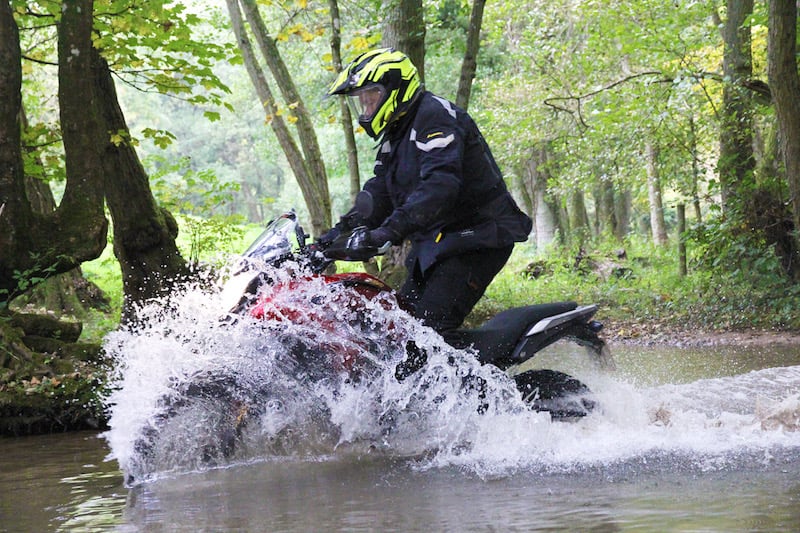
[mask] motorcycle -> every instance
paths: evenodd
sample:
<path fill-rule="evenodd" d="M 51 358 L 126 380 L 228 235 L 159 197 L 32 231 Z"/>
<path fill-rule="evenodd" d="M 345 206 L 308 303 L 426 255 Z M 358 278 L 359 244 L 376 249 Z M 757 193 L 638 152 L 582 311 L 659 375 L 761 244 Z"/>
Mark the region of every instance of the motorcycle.
<path fill-rule="evenodd" d="M 138 455 L 137 473 L 148 472 L 157 460 L 157 441 L 179 414 L 190 408 L 203 410 L 201 425 L 217 427 L 214 438 L 202 447 L 198 461 L 206 466 L 231 456 L 241 443 L 248 421 L 285 408 L 287 396 L 304 403 L 302 409 L 316 420 L 323 420 L 325 407 L 310 399 L 322 383 L 358 381 L 374 375 L 385 362 L 375 355 L 388 345 L 396 345 L 406 356 L 394 367 L 394 379 L 402 383 L 424 368 L 431 353 L 405 334 L 403 322 L 414 322 L 389 284 L 366 272 L 330 272 L 335 261 L 355 261 L 382 254 L 389 247 L 353 252 L 353 241 L 359 231 L 341 237 L 325 249 L 311 242 L 292 210 L 271 221 L 240 258 L 227 286 L 237 287 L 236 300 L 222 320 L 231 325 L 244 321 L 266 325 L 270 338 L 279 338 L 286 353 L 276 359 L 283 375 L 303 376 L 292 386 L 240 371 L 210 369 L 175 382 L 171 392 L 159 401 L 159 414 L 145 427 L 135 445 Z M 570 420 L 584 417 L 598 406 L 586 384 L 563 372 L 549 369 L 525 369 L 526 363 L 544 348 L 565 338 L 587 348 L 590 355 L 606 368 L 613 365 L 606 344 L 598 334 L 603 324 L 593 319 L 597 305 L 579 305 L 573 301 L 523 306 L 503 311 L 476 328 L 463 328 L 447 340 L 452 347 L 469 352 L 483 365 L 492 365 L 512 378 L 520 399 L 532 410 L 548 413 L 553 420 Z M 487 408 L 487 389 L 485 379 L 470 373 L 461 377 L 461 389 L 480 398 L 478 413 Z M 396 312 L 388 323 L 376 322 L 372 317 L 383 310 Z M 385 413 L 380 421 L 388 427 L 395 422 L 397 413 Z M 301 432 L 287 433 L 298 439 Z"/>
<path fill-rule="evenodd" d="M 587 348 L 601 366 L 607 368 L 613 365 L 606 343 L 599 335 L 603 325 L 594 319 L 598 305 L 579 305 L 574 301 L 532 305 L 504 310 L 475 329 L 460 329 L 448 337 L 448 342 L 457 349 L 473 349 L 480 363 L 492 365 L 512 376 L 522 396 L 533 410 L 549 412 L 554 419 L 581 417 L 589 413 L 595 406 L 587 386 L 565 373 L 547 369 L 519 371 L 521 366 L 545 348 L 562 339 L 567 339 Z M 321 276 L 325 284 L 343 287 L 370 300 L 383 296 L 393 298 L 401 309 L 405 304 L 398 299 L 391 287 L 377 277 L 361 272 L 325 273 L 335 260 L 356 261 L 382 255 L 390 245 L 369 249 L 352 244 L 358 237 L 359 227 L 350 234 L 340 236 L 326 249 L 306 242 L 307 237 L 294 212 L 288 212 L 271 222 L 243 255 L 241 271 L 248 271 L 255 263 L 277 266 L 291 259 L 306 266 L 310 277 Z M 267 311 L 277 294 L 285 290 L 298 290 L 298 278 L 268 292 L 259 293 L 259 288 L 270 282 L 257 274 L 248 286 L 243 297 L 231 311 L 235 315 L 245 313 L 257 319 L 276 318 L 276 311 Z M 400 382 L 425 364 L 426 354 L 411 340 L 406 346 L 407 358 L 396 367 L 395 376 Z M 355 354 L 346 351 L 338 366 L 353 370 Z M 300 312 L 283 309 L 281 313 L 291 319 L 298 319 Z M 337 325 L 318 321 L 319 326 L 334 330 Z"/>

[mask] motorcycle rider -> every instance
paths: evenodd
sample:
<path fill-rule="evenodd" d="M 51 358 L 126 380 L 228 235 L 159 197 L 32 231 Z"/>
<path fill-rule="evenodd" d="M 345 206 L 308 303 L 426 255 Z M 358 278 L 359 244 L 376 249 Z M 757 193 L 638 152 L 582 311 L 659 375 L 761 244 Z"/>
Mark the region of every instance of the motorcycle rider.
<path fill-rule="evenodd" d="M 532 227 L 531 219 L 520 210 L 507 189 L 500 171 L 478 127 L 467 113 L 450 102 L 424 89 L 415 66 L 405 54 L 389 48 L 366 52 L 355 58 L 338 76 L 328 90 L 327 95 L 345 95 L 357 111 L 359 123 L 369 136 L 379 141 L 373 177 L 364 184 L 361 195 L 371 196 L 369 212 L 354 206 L 337 224 L 318 239 L 321 247 L 330 246 L 340 235 L 355 229 L 347 244 L 349 257 L 365 260 L 374 250 L 409 239 L 412 247 L 406 261 L 407 277 L 398 295 L 417 317 L 448 339 L 448 334 L 460 326 L 492 280 L 508 260 L 515 242 L 525 241 Z"/>

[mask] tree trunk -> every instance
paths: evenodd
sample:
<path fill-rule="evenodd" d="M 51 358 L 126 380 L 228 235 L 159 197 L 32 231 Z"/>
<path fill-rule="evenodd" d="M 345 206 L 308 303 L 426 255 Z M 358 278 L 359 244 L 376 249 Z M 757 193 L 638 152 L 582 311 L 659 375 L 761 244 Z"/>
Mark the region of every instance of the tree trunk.
<path fill-rule="evenodd" d="M 615 194 L 615 207 L 617 226 L 615 235 L 618 240 L 623 240 L 629 233 L 631 229 L 631 209 L 632 202 L 630 189 L 626 187 L 627 188 Z"/>
<path fill-rule="evenodd" d="M 107 244 L 107 223 L 104 210 L 104 189 L 103 146 L 108 140 L 108 130 L 103 123 L 98 95 L 94 91 L 92 70 L 94 65 L 92 60 L 93 0 L 78 0 L 65 4 L 59 29 L 59 107 L 67 177 L 67 183 L 61 203 L 56 213 L 56 224 L 67 231 L 80 232 L 91 252 L 69 267 L 78 266 L 81 262 L 98 257 Z M 61 239 L 72 236 L 57 236 Z"/>
<path fill-rule="evenodd" d="M 58 316 L 68 314 L 79 318 L 85 315 L 87 309 L 94 306 L 103 309 L 107 309 L 107 302 L 98 287 L 84 278 L 81 269 L 78 267 L 70 271 L 49 278 L 26 293 L 24 297 L 20 299 L 22 305 L 31 305 L 41 307 L 53 312 Z M 48 182 L 42 179 L 26 176 L 24 180 L 25 191 L 33 212 L 45 216 L 52 214 L 57 206 L 52 191 Z M 96 294 L 100 295 L 101 304 L 94 298 L 85 299 L 81 298 L 84 288 L 88 288 Z M 29 124 L 23 106 L 21 118 L 23 132 L 29 130 Z M 42 161 L 37 161 L 41 167 L 46 168 Z M 30 150 L 29 146 L 23 145 L 23 150 Z"/>
<path fill-rule="evenodd" d="M 88 308 L 92 306 L 94 301 L 84 301 L 79 296 L 79 289 L 93 284 L 84 278 L 81 269 L 78 267 L 73 270 L 56 275 L 36 286 L 20 300 L 23 305 L 34 305 L 55 313 L 58 316 L 68 314 L 79 318 L 84 316 Z M 51 189 L 48 183 L 38 178 L 26 177 L 25 182 L 26 193 L 34 212 L 43 215 L 47 215 L 54 212 L 56 205 Z M 95 285 L 94 290 L 101 292 Z"/>
<path fill-rule="evenodd" d="M 690 194 L 696 222 L 701 224 L 702 220 L 702 213 L 698 189 L 698 184 L 701 179 L 701 172 L 699 166 L 700 156 L 698 152 L 697 139 L 697 131 L 694 116 L 690 116 L 690 123 L 691 139 L 690 154 L 692 159 L 691 163 L 692 173 L 690 188 Z"/>
<path fill-rule="evenodd" d="M 239 6 L 238 0 L 227 0 L 229 12 L 232 21 L 232 25 L 244 63 L 257 94 L 268 117 L 271 117 L 270 125 L 296 177 L 307 204 L 313 201 L 313 191 L 305 186 L 308 184 L 307 173 L 302 156 L 282 116 L 277 113 L 275 102 L 272 91 L 256 58 L 249 39 L 247 35 Z M 308 206 L 310 211 L 312 206 Z"/>
<path fill-rule="evenodd" d="M 359 192 L 361 187 L 357 148 L 351 112 L 344 96 L 339 96 L 340 111 L 342 128 L 344 134 L 349 176 L 351 202 L 355 202 L 356 196 Z M 333 66 L 337 72 L 343 71 L 343 65 L 341 55 L 341 23 L 338 0 L 329 0 L 329 6 L 331 18 L 331 49 Z"/>
<path fill-rule="evenodd" d="M 597 190 L 596 206 L 596 211 L 598 219 L 597 230 L 598 234 L 616 237 L 618 233 L 618 223 L 617 214 L 615 206 L 615 194 L 614 185 L 610 179 L 601 178 Z"/>
<path fill-rule="evenodd" d="M 291 137 L 284 125 L 277 125 L 278 129 L 285 130 L 278 134 L 281 145 L 299 184 L 311 216 L 312 227 L 315 234 L 320 234 L 331 226 L 331 204 L 327 180 L 327 176 L 311 118 L 274 41 L 269 35 L 254 0 L 241 0 L 242 9 L 268 66 L 288 107 L 292 106 L 302 153 L 302 157 L 293 141 L 287 142 Z M 256 74 L 251 71 L 259 68 L 245 32 L 237 0 L 227 0 L 228 6 L 240 48 L 247 47 L 248 51 L 242 50 L 243 55 L 247 54 L 249 63 L 248 70 L 265 107 L 274 111 L 271 115 L 273 122 L 278 118 L 275 100 L 263 74 Z"/>
<path fill-rule="evenodd" d="M 26 201 L 21 146 L 21 121 L 22 101 L 21 90 L 22 78 L 20 45 L 18 28 L 9 2 L 4 0 L 0 4 L 0 63 L 3 69 L 3 74 L 0 78 L 0 302 L 6 303 L 17 286 L 17 281 L 14 276 L 15 270 L 19 270 L 20 262 L 15 258 L 27 255 L 27 250 L 31 247 L 30 238 L 26 233 L 32 223 L 33 214 L 30 204 Z M 5 306 L 0 303 L 0 311 Z"/>
<path fill-rule="evenodd" d="M 456 105 L 466 110 L 469 104 L 471 90 L 477 67 L 477 59 L 480 43 L 480 36 L 485 0 L 473 0 L 473 6 L 470 18 L 467 36 L 466 50 L 462 64 L 458 88 L 456 98 Z"/>
<path fill-rule="evenodd" d="M 797 32 L 798 10 L 796 0 L 769 0 L 769 20 L 768 69 L 769 83 L 775 107 L 784 164 L 790 196 L 794 229 L 800 228 L 800 77 L 798 73 L 797 46 Z M 792 268 L 794 279 L 800 279 L 800 266 L 795 259 Z"/>
<path fill-rule="evenodd" d="M 25 191 L 21 149 L 20 122 L 22 114 L 21 83 L 21 57 L 18 31 L 9 2 L 0 2 L 0 61 L 5 74 L 0 77 L 0 308 L 5 307 L 31 279 L 42 279 L 71 270 L 85 261 L 97 258 L 106 245 L 107 222 L 103 208 L 102 163 L 101 141 L 108 136 L 98 117 L 97 101 L 92 88 L 91 62 L 93 1 L 77 0 L 65 4 L 58 30 L 59 84 L 60 113 L 67 179 L 62 200 L 56 211 L 43 215 L 34 211 Z"/>
<path fill-rule="evenodd" d="M 753 0 L 727 0 L 727 17 L 723 29 L 724 50 L 723 65 L 723 75 L 726 81 L 723 87 L 723 106 L 721 111 L 720 152 L 718 166 L 724 211 L 742 209 L 737 201 L 744 198 L 742 187 L 753 183 L 753 173 L 755 165 L 752 134 L 753 128 L 751 92 L 743 87 L 743 83 L 752 77 L 752 61 L 750 27 L 747 22 L 753 11 Z M 752 218 L 749 213 L 740 213 L 748 220 Z"/>
<path fill-rule="evenodd" d="M 421 0 L 383 0 L 382 9 L 386 16 L 383 28 L 382 42 L 386 46 L 392 47 L 406 54 L 417 68 L 421 79 L 424 80 L 425 34 L 424 12 Z"/>
<path fill-rule="evenodd" d="M 382 40 L 383 46 L 392 47 L 406 54 L 416 67 L 421 80 L 424 81 L 425 29 L 422 4 L 422 0 L 384 0 L 382 6 L 386 15 Z M 399 287 L 405 276 L 404 262 L 410 250 L 409 241 L 405 241 L 402 246 L 392 247 L 382 260 L 380 277 L 394 287 Z"/>
<path fill-rule="evenodd" d="M 663 246 L 667 244 L 667 235 L 665 223 L 660 176 L 658 168 L 658 149 L 653 142 L 647 142 L 646 147 L 646 159 L 648 192 L 650 215 L 650 223 L 653 240 L 656 245 Z"/>
<path fill-rule="evenodd" d="M 687 255 L 685 234 L 686 228 L 685 204 L 680 203 L 677 207 L 678 254 L 679 274 L 681 277 L 685 277 L 688 273 L 687 264 Z"/>
<path fill-rule="evenodd" d="M 135 307 L 148 300 L 166 295 L 178 284 L 188 278 L 189 270 L 175 243 L 178 232 L 177 224 L 171 214 L 159 207 L 150 190 L 148 177 L 130 141 L 130 134 L 119 104 L 111 72 L 106 61 L 93 48 L 95 91 L 101 105 L 104 131 L 116 133 L 122 138 L 122 142 L 113 142 L 107 135 L 102 145 L 104 149 L 103 166 L 105 177 L 106 200 L 113 220 L 114 240 L 114 251 L 122 270 L 125 300 L 123 305 L 122 322 L 128 322 L 134 319 Z"/>
<path fill-rule="evenodd" d="M 537 249 L 543 250 L 557 239 L 557 218 L 554 210 L 547 200 L 547 183 L 550 177 L 547 167 L 547 162 L 549 156 L 547 146 L 544 144 L 534 149 L 522 173 L 525 177 L 522 183 L 522 188 L 527 199 L 530 214 L 533 221 L 533 233 Z"/>
<path fill-rule="evenodd" d="M 255 0 L 241 0 L 244 11 L 262 54 L 287 106 L 291 106 L 296 122 L 297 133 L 304 156 L 304 163 L 307 170 L 303 177 L 308 180 L 307 187 L 313 195 L 312 201 L 313 205 L 308 206 L 312 217 L 312 225 L 315 231 L 321 232 L 331 226 L 331 203 L 325 166 L 317 139 L 312 119 L 274 41 L 269 35 L 263 20 L 258 10 Z"/>
<path fill-rule="evenodd" d="M 588 241 L 591 234 L 588 215 L 586 210 L 585 197 L 583 191 L 579 190 L 575 190 L 570 195 L 568 200 L 569 234 L 568 242 L 574 248 L 578 248 L 583 249 Z"/>

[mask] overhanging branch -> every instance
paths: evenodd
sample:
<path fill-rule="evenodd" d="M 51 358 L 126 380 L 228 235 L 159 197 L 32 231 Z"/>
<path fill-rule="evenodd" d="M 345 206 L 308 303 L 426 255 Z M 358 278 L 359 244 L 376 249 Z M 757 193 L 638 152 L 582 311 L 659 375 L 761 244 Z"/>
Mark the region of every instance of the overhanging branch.
<path fill-rule="evenodd" d="M 643 77 L 658 76 L 662 78 L 655 80 L 659 83 L 672 83 L 674 79 L 665 77 L 661 71 L 646 71 L 621 78 L 602 87 L 581 95 L 574 95 L 554 97 L 548 98 L 544 100 L 544 104 L 558 111 L 563 111 L 571 114 L 576 117 L 582 127 L 589 128 L 583 117 L 582 106 L 584 101 L 603 92 L 608 91 L 616 87 Z"/>

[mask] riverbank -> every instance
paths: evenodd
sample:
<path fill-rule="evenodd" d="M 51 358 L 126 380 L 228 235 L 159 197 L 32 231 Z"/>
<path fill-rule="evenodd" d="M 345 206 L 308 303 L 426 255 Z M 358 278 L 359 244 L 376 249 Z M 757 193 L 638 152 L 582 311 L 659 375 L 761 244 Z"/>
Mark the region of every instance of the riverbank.
<path fill-rule="evenodd" d="M 800 331 L 792 330 L 783 331 L 758 329 L 712 330 L 666 326 L 662 324 L 649 324 L 645 325 L 633 322 L 622 322 L 607 318 L 604 322 L 604 329 L 601 335 L 610 344 L 618 343 L 644 345 L 666 345 L 680 347 L 703 346 L 721 346 L 725 345 L 750 346 L 797 345 L 800 350 Z"/>
<path fill-rule="evenodd" d="M 100 398 L 104 389 L 103 381 L 107 370 L 98 354 L 87 361 L 70 361 L 68 372 L 56 372 L 58 356 L 54 354 L 46 360 L 47 364 L 24 376 L 19 375 L 0 383 L 0 436 L 13 436 L 53 433 L 91 428 L 104 428 L 106 423 Z M 612 347 L 616 344 L 651 346 L 659 345 L 681 347 L 724 346 L 761 346 L 768 347 L 780 345 L 797 346 L 800 353 L 800 331 L 783 331 L 752 329 L 742 330 L 707 330 L 669 326 L 661 324 L 621 321 L 605 318 L 601 335 Z"/>
<path fill-rule="evenodd" d="M 105 425 L 101 396 L 106 378 L 106 365 L 100 343 L 79 342 L 83 326 L 81 322 L 61 320 L 47 314 L 6 312 L 0 315 L 0 435 L 13 436 L 53 433 L 85 429 L 98 429 Z"/>

